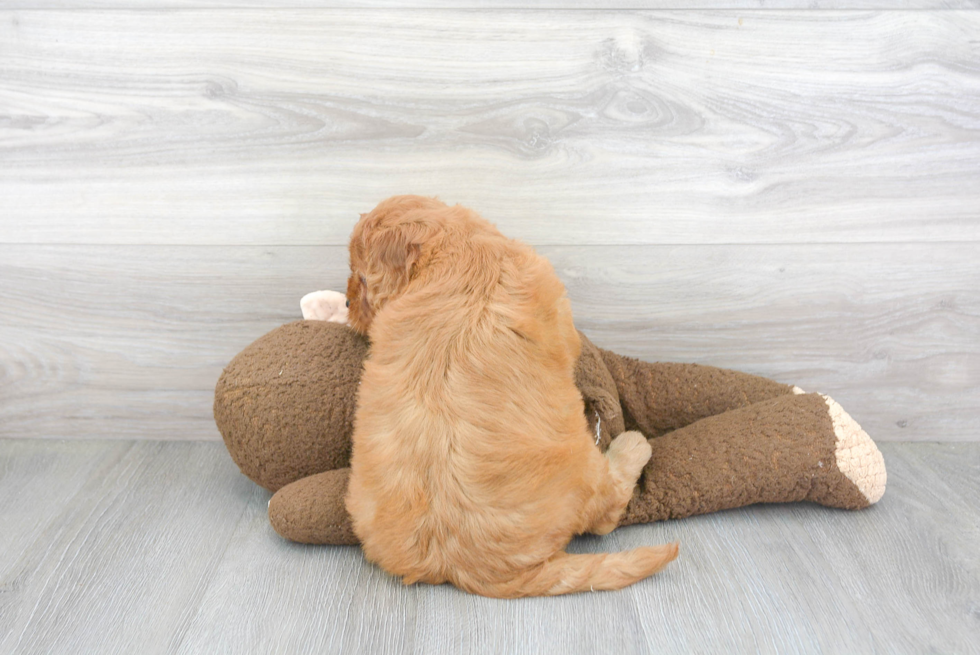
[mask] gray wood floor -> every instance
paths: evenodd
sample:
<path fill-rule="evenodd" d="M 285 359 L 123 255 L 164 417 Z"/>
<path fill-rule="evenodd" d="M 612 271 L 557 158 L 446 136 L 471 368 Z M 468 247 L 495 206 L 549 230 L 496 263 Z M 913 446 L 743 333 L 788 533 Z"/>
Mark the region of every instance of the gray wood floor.
<path fill-rule="evenodd" d="M 503 602 L 467 595 L 449 586 L 404 586 L 364 561 L 357 547 L 305 547 L 281 540 L 267 523 L 267 493 L 242 477 L 221 445 L 213 442 L 0 440 L 0 653 L 302 653 L 706 653 L 729 652 L 792 653 L 980 653 L 980 444 L 886 443 L 882 447 L 889 470 L 889 489 L 878 506 L 854 513 L 801 504 L 751 507 L 712 515 L 618 530 L 605 538 L 582 538 L 572 544 L 577 552 L 614 550 L 677 539 L 683 544 L 681 558 L 660 575 L 623 591 Z"/>

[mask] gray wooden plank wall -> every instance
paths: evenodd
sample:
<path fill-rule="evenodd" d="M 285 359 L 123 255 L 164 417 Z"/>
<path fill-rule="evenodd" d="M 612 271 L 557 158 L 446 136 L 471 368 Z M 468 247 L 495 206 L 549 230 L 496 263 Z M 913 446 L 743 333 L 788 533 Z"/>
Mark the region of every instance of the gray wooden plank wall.
<path fill-rule="evenodd" d="M 745 370 L 833 395 L 879 440 L 976 440 L 980 434 L 980 19 L 975 2 L 909 2 L 903 10 L 877 10 L 886 3 L 711 2 L 696 10 L 666 10 L 678 3 L 615 4 L 549 3 L 578 11 L 509 9 L 504 2 L 438 3 L 360 3 L 295 2 L 287 10 L 259 1 L 159 2 L 0 1 L 0 437 L 217 439 L 209 411 L 213 385 L 223 365 L 252 339 L 298 315 L 299 296 L 318 288 L 343 288 L 344 243 L 357 214 L 391 193 L 426 193 L 477 208 L 509 234 L 541 247 L 567 283 L 578 323 L 600 345 L 650 360 L 693 361 Z"/>
<path fill-rule="evenodd" d="M 682 9 L 686 10 L 725 9 L 755 10 L 764 9 L 850 10 L 973 9 L 980 7 L 979 0 L 680 0 L 523 0 L 383 0 L 1 0 L 0 9 L 118 9 L 225 8 L 351 8 L 364 9 L 385 8 L 408 9 L 578 9 L 628 10 L 633 9 Z"/>

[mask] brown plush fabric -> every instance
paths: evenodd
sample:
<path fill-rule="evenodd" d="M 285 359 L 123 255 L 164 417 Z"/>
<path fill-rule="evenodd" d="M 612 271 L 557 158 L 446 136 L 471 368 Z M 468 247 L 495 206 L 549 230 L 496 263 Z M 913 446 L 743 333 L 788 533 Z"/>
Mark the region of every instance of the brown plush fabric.
<path fill-rule="evenodd" d="M 654 454 L 619 525 L 627 525 L 679 518 L 760 503 L 811 501 L 830 507 L 860 509 L 869 506 L 868 500 L 837 467 L 835 455 L 836 440 L 827 404 L 819 394 L 782 396 L 715 417 L 708 417 L 665 436 L 650 440 Z M 343 501 L 349 468 L 304 478 L 281 489 L 272 499 L 269 510 L 271 524 L 281 536 L 304 543 L 357 544 Z"/>
<path fill-rule="evenodd" d="M 352 427 L 362 363 L 368 348 L 367 341 L 345 326 L 321 321 L 298 321 L 280 327 L 260 338 L 236 356 L 224 371 L 217 384 L 213 409 L 215 420 L 230 454 L 243 473 L 258 484 L 272 491 L 306 476 L 349 466 Z"/>
<path fill-rule="evenodd" d="M 323 472 L 295 481 L 280 489 L 270 500 L 268 511 L 270 522 L 277 533 L 294 541 L 311 544 L 358 545 L 358 541 L 353 531 L 351 520 L 344 503 L 349 478 L 350 468 L 345 468 Z"/>
<path fill-rule="evenodd" d="M 690 424 L 698 420 L 793 392 L 793 387 L 764 378 L 740 372 L 695 364 L 649 363 L 617 354 L 600 348 L 604 363 L 615 382 L 623 411 L 626 430 L 638 430 L 648 437 L 657 437 Z"/>
<path fill-rule="evenodd" d="M 706 366 L 646 363 L 597 348 L 582 334 L 582 352 L 575 375 L 594 434 L 598 425 L 600 449 L 625 429 L 638 429 L 651 438 L 653 453 L 621 525 L 674 518 L 763 502 L 809 500 L 831 506 L 857 510 L 870 502 L 836 466 L 836 434 L 827 402 L 819 394 L 794 395 L 792 387 L 750 375 Z M 273 330 L 242 351 L 224 371 L 216 387 L 214 415 L 228 450 L 245 475 L 275 493 L 268 511 L 273 528 L 285 538 L 306 543 L 357 544 L 344 506 L 357 387 L 368 343 L 345 326 L 321 321 L 298 321 Z"/>
<path fill-rule="evenodd" d="M 310 475 L 348 466 L 358 383 L 368 348 L 368 341 L 343 325 L 319 321 L 297 321 L 277 328 L 257 340 L 238 354 L 224 370 L 217 383 L 213 408 L 214 418 L 231 456 L 246 476 L 271 491 Z M 623 419 L 615 384 L 604 364 L 598 349 L 582 334 L 583 350 L 576 371 L 576 381 L 583 393 L 587 414 L 593 433 L 598 422 L 601 435 L 600 446 L 604 451 L 613 437 L 623 431 Z"/>
<path fill-rule="evenodd" d="M 291 481 L 276 492 L 269 504 L 270 523 L 281 536 L 300 543 L 345 545 L 358 545 L 344 504 L 349 468 L 338 468 Z M 230 412 L 223 406 L 231 398 L 240 398 L 242 394 L 228 394 L 228 387 L 234 387 L 247 394 L 252 393 L 241 389 L 241 369 L 249 372 L 244 379 L 255 380 L 269 379 L 261 371 L 272 363 L 264 354 L 271 348 L 295 348 L 297 339 L 313 342 L 305 350 L 330 356 L 332 346 L 341 334 L 337 330 L 311 331 L 300 322 L 287 325 L 271 333 L 248 348 L 226 370 L 219 385 L 221 401 L 216 393 L 215 416 L 225 416 Z M 598 423 L 600 438 L 597 446 L 605 450 L 613 437 L 623 431 L 623 419 L 615 384 L 604 363 L 598 348 L 580 333 L 583 348 L 576 370 L 576 383 L 582 392 L 588 418 L 594 434 Z M 262 433 L 244 439 L 243 422 L 236 423 L 218 422 L 230 451 L 236 446 L 233 456 L 245 472 L 241 460 L 254 469 L 256 461 L 274 460 L 281 480 L 295 476 L 290 467 L 310 466 L 301 447 L 282 448 L 283 443 L 273 438 L 272 423 L 259 424 Z M 349 430 L 341 434 L 332 429 L 336 422 L 323 422 L 304 426 L 308 442 L 344 444 L 342 466 L 349 465 Z M 353 403 L 361 366 L 358 359 L 356 377 L 343 376 L 332 388 L 331 402 L 343 408 Z M 301 389 L 306 398 L 330 387 L 322 375 L 337 370 L 320 362 L 320 379 Z M 268 481 L 269 469 L 249 477 Z M 285 398 L 279 397 L 279 417 L 283 416 Z M 336 396 L 345 389 L 350 390 L 351 399 Z M 301 390 L 295 387 L 289 394 L 298 394 Z"/>
<path fill-rule="evenodd" d="M 870 502 L 837 467 L 835 454 L 836 438 L 828 407 L 823 397 L 817 394 L 782 396 L 701 420 L 662 437 L 649 440 L 654 452 L 620 525 L 684 517 L 754 504 L 808 500 L 829 506 L 850 509 L 866 508 Z"/>
<path fill-rule="evenodd" d="M 579 332 L 582 348 L 575 372 L 575 382 L 583 397 L 586 417 L 593 435 L 598 431 L 599 435 L 597 446 L 604 452 L 608 447 L 613 437 L 624 431 L 624 419 L 616 384 L 603 360 L 601 351 L 583 334 Z"/>

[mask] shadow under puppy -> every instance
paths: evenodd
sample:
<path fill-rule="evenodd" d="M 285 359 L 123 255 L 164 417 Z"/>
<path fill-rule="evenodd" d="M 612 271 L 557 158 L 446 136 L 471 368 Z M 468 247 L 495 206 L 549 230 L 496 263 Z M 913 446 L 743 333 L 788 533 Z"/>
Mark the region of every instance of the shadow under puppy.
<path fill-rule="evenodd" d="M 640 432 L 622 432 L 603 455 L 594 445 L 573 374 L 581 346 L 564 288 L 550 264 L 526 245 L 503 236 L 494 226 L 465 208 L 418 196 L 398 196 L 382 202 L 356 224 L 350 242 L 349 319 L 352 328 L 370 337 L 371 349 L 363 371 L 354 426 L 350 482 L 345 502 L 366 557 L 408 584 L 420 581 L 435 584 L 449 582 L 469 592 L 496 597 L 547 595 L 621 588 L 659 571 L 678 554 L 676 543 L 607 554 L 567 554 L 563 549 L 574 535 L 587 532 L 606 534 L 617 525 L 652 449 Z"/>

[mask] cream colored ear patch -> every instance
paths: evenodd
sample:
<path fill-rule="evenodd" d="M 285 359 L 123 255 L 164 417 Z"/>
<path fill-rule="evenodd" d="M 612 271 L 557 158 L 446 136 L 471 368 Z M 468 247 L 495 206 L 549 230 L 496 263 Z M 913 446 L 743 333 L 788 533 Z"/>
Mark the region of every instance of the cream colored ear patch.
<path fill-rule="evenodd" d="M 838 468 L 846 477 L 852 481 L 871 504 L 877 502 L 885 491 L 887 476 L 883 457 L 873 441 L 854 419 L 835 401 L 828 396 L 822 395 L 828 407 L 836 438 L 836 446 L 835 455 Z"/>

